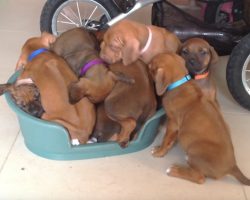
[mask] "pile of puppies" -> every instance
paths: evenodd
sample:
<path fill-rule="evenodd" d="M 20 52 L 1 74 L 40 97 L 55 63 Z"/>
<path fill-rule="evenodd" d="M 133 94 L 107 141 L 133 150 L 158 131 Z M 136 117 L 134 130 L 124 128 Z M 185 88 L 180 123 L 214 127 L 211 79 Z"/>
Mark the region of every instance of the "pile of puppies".
<path fill-rule="evenodd" d="M 190 39 L 182 44 L 176 36 L 165 29 L 154 26 L 148 26 L 128 20 L 122 20 L 103 33 L 94 33 L 78 28 L 65 32 L 57 38 L 47 33 L 43 33 L 41 37 L 29 39 L 24 45 L 17 65 L 17 69 L 24 67 L 15 84 L 6 84 L 1 86 L 1 93 L 9 91 L 16 101 L 20 97 L 16 94 L 20 86 L 33 88 L 23 96 L 28 96 L 23 104 L 28 105 L 38 101 L 39 112 L 31 112 L 44 119 L 60 123 L 69 131 L 73 144 L 86 143 L 91 136 L 102 142 L 109 140 L 117 141 L 122 148 L 126 147 L 131 139 L 135 138 L 138 131 L 145 121 L 155 113 L 157 106 L 156 96 L 160 96 L 162 104 L 166 112 L 167 118 L 167 130 L 161 145 L 153 149 L 152 154 L 156 157 L 161 157 L 165 155 L 175 142 L 179 142 L 187 156 L 187 166 L 174 165 L 167 170 L 168 175 L 178 177 L 198 183 L 203 183 L 206 177 L 218 179 L 228 174 L 232 175 L 243 184 L 250 185 L 250 180 L 244 176 L 237 166 L 234 155 L 233 147 L 230 136 L 229 130 L 220 112 L 220 108 L 216 99 L 216 89 L 209 72 L 209 66 L 217 60 L 218 56 L 212 47 L 204 40 L 197 38 Z"/>

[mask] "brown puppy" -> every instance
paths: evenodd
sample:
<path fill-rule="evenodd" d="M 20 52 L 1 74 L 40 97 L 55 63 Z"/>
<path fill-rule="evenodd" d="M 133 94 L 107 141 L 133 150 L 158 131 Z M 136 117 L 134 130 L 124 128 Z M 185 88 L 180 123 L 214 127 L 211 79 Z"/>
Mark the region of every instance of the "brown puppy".
<path fill-rule="evenodd" d="M 187 155 L 188 166 L 174 165 L 167 170 L 168 175 L 185 179 L 198 183 L 204 183 L 206 177 L 218 179 L 228 174 L 232 175 L 243 184 L 250 185 L 250 180 L 244 176 L 237 166 L 234 154 L 233 146 L 231 140 L 229 130 L 217 106 L 214 102 L 208 100 L 199 87 L 195 84 L 193 80 L 189 80 L 186 76 L 188 72 L 185 66 L 185 61 L 179 56 L 175 54 L 160 54 L 154 58 L 150 66 L 150 70 L 155 81 L 157 94 L 162 96 L 163 104 L 168 118 L 167 131 L 161 146 L 155 148 L 152 153 L 157 157 L 164 156 L 177 140 L 184 150 Z M 182 79 L 186 81 L 178 82 Z"/>
<path fill-rule="evenodd" d="M 169 52 L 177 52 L 181 43 L 177 37 L 177 36 L 163 28 L 151 25 L 147 26 L 143 24 L 132 21 L 126 20 L 122 20 L 108 29 L 104 36 L 103 41 L 101 45 L 101 52 L 100 54 L 102 59 L 109 63 L 114 63 L 118 61 L 122 60 L 124 65 L 128 65 L 132 63 L 138 59 L 141 59 L 144 63 L 148 64 L 154 56 L 160 53 Z"/>
<path fill-rule="evenodd" d="M 217 102 L 216 95 L 216 88 L 215 83 L 212 78 L 209 70 L 210 66 L 218 61 L 218 55 L 212 46 L 209 45 L 205 40 L 198 38 L 193 38 L 186 41 L 181 45 L 180 54 L 184 59 L 186 62 L 186 66 L 191 76 L 195 79 L 197 84 L 199 85 L 206 96 L 213 101 Z"/>
<path fill-rule="evenodd" d="M 86 40 L 87 40 L 86 51 L 82 50 L 81 59 L 83 62 L 83 69 L 84 73 L 78 82 L 71 84 L 69 91 L 70 101 L 74 103 L 87 96 L 92 102 L 97 103 L 104 101 L 105 112 L 109 118 L 121 126 L 117 141 L 122 147 L 126 147 L 130 139 L 130 135 L 137 125 L 140 125 L 154 113 L 156 109 L 156 102 L 154 93 L 153 82 L 149 77 L 147 68 L 145 64 L 139 61 L 134 63 L 130 66 L 126 67 L 120 63 L 113 64 L 108 67 L 100 60 L 99 53 L 94 46 L 96 41 L 89 36 L 89 32 L 85 30 Z M 135 83 L 130 83 L 132 79 Z M 90 66 L 85 70 L 86 66 Z M 81 47 L 84 48 L 84 43 Z M 92 42 L 94 44 L 88 44 Z M 132 77 L 129 79 L 126 77 Z M 123 79 L 123 81 L 118 81 Z"/>
<path fill-rule="evenodd" d="M 120 124 L 112 120 L 108 117 L 106 113 L 105 108 L 104 102 L 102 102 L 96 105 L 96 121 L 92 136 L 92 138 L 96 138 L 97 142 L 116 141 L 117 139 L 117 135 L 115 135 L 121 131 L 121 127 Z"/>
<path fill-rule="evenodd" d="M 15 82 L 15 83 L 0 84 L 0 95 L 1 95 L 7 92 L 10 93 L 10 94 L 17 106 L 27 113 L 35 117 L 36 117 L 40 118 L 44 112 L 43 108 L 41 104 L 40 94 L 38 88 L 32 83 L 26 83 L 22 82 L 22 83 Z"/>
<path fill-rule="evenodd" d="M 99 44 L 95 37 L 95 35 L 88 31 L 83 29 L 84 28 L 75 28 L 67 31 L 63 33 L 59 36 L 56 38 L 54 38 L 54 43 L 53 39 L 48 39 L 50 38 L 56 37 L 50 34 L 46 34 L 47 39 L 51 41 L 52 41 L 48 47 L 54 52 L 65 59 L 71 68 L 75 73 L 78 77 L 79 77 L 81 73 L 81 69 L 85 63 L 86 62 L 85 57 L 89 55 L 91 57 L 94 52 L 95 54 L 97 48 L 98 50 L 99 48 Z"/>
<path fill-rule="evenodd" d="M 86 143 L 93 129 L 96 117 L 94 105 L 86 98 L 84 98 L 75 105 L 70 105 L 68 97 L 68 87 L 71 82 L 77 81 L 77 77 L 62 58 L 55 54 L 49 51 L 44 51 L 39 54 L 33 54 L 42 48 L 48 46 L 48 39 L 43 35 L 40 37 L 28 39 L 22 49 L 20 59 L 18 63 L 22 65 L 25 64 L 25 67 L 18 79 L 19 80 L 30 78 L 38 88 L 40 92 L 42 105 L 45 111 L 42 117 L 42 119 L 59 123 L 68 129 L 71 139 L 77 143 L 76 139 L 78 139 L 80 143 Z"/>

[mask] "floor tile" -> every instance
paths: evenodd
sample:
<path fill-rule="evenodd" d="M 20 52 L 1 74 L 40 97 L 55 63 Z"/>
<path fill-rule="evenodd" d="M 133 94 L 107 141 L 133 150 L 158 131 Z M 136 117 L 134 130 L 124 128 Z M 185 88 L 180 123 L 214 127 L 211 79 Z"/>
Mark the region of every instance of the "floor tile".
<path fill-rule="evenodd" d="M 31 2 L 31 0 L 1 0 L 0 3 L 0 30 L 22 31 L 26 31 L 27 32 L 37 30 L 39 30 L 40 22 L 40 16 L 42 8 L 46 1 L 44 0 L 36 0 L 36 3 Z"/>

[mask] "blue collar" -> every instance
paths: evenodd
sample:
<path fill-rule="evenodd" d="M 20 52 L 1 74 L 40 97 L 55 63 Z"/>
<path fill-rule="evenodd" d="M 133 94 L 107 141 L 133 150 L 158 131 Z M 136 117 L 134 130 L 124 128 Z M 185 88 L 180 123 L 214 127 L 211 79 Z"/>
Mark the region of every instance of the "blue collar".
<path fill-rule="evenodd" d="M 39 49 L 38 49 L 34 51 L 29 55 L 28 60 L 29 61 L 30 61 L 36 57 L 38 55 L 44 52 L 47 52 L 49 50 L 45 48 L 41 48 Z"/>
<path fill-rule="evenodd" d="M 171 84 L 167 87 L 167 91 L 173 90 L 174 88 L 178 87 L 183 84 L 189 81 L 190 79 L 191 81 L 191 76 L 190 75 L 186 75 L 185 77 Z"/>

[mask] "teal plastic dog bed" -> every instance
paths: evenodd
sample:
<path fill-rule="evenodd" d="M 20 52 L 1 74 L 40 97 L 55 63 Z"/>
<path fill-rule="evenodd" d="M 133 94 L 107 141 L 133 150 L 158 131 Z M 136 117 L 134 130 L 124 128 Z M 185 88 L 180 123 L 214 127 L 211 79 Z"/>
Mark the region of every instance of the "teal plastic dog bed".
<path fill-rule="evenodd" d="M 130 142 L 127 148 L 122 149 L 116 142 L 95 143 L 76 146 L 72 146 L 67 130 L 62 126 L 56 123 L 51 122 L 39 119 L 32 116 L 26 113 L 19 108 L 8 93 L 5 96 L 9 106 L 16 113 L 19 123 L 20 127 L 25 143 L 26 147 L 32 152 L 36 154 L 45 158 L 59 160 L 74 160 L 94 158 L 117 155 L 120 155 L 138 151 L 143 149 L 149 146 L 153 141 L 157 133 L 159 124 L 161 118 L 165 113 L 163 109 L 158 110 L 155 115 L 146 122 L 140 131 L 136 140 Z M 14 82 L 18 75 L 18 71 L 10 78 L 8 82 Z"/>

